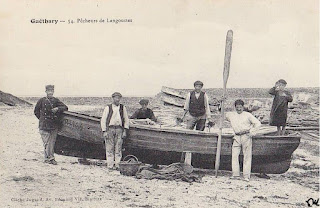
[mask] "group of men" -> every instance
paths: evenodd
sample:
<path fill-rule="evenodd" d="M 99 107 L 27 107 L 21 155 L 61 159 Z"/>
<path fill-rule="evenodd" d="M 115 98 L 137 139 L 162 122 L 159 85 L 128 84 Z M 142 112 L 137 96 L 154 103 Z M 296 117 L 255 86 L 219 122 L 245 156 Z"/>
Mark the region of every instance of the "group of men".
<path fill-rule="evenodd" d="M 243 164 L 243 176 L 246 181 L 250 181 L 252 154 L 252 136 L 255 135 L 262 123 L 250 113 L 244 111 L 244 101 L 239 99 L 234 102 L 235 112 L 226 112 L 226 118 L 230 123 L 235 133 L 232 148 L 232 178 L 240 178 L 239 156 L 242 149 L 244 157 Z M 120 161 L 122 157 L 122 149 L 123 139 L 127 137 L 129 127 L 129 117 L 125 106 L 120 103 L 122 96 L 119 92 L 112 93 L 112 103 L 105 107 L 101 120 L 101 128 L 105 142 L 107 166 L 110 169 L 118 170 Z M 35 106 L 34 112 L 39 121 L 39 126 L 40 134 L 44 144 L 45 162 L 56 165 L 57 163 L 54 158 L 54 145 L 56 140 L 59 123 L 59 118 L 62 112 L 68 110 L 68 107 L 57 98 L 53 97 L 54 89 L 54 85 L 46 85 L 46 97 L 40 99 Z M 188 129 L 203 131 L 207 122 L 213 123 L 207 94 L 202 89 L 204 84 L 200 81 L 194 82 L 194 90 L 187 94 L 182 118 L 179 118 L 180 121 L 186 120 Z M 277 125 L 279 134 L 284 132 L 286 120 L 286 111 L 288 102 L 293 101 L 290 93 L 284 90 L 286 83 L 284 80 L 279 80 L 274 88 L 271 89 L 269 93 L 275 95 L 273 108 L 272 108 L 270 125 Z M 133 119 L 150 119 L 153 123 L 158 121 L 151 109 L 147 107 L 149 101 L 143 98 L 140 102 L 141 108 L 136 111 L 130 118 Z M 276 118 L 279 113 L 282 116 L 279 122 Z M 223 97 L 222 100 L 227 99 Z"/>

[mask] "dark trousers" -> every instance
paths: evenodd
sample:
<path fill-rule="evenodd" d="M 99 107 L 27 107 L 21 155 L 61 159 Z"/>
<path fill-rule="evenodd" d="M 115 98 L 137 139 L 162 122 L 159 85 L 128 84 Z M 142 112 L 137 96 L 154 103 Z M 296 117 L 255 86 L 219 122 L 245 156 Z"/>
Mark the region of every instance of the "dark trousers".
<path fill-rule="evenodd" d="M 195 126 L 196 128 L 196 130 L 203 131 L 204 131 L 205 127 L 206 119 L 202 119 L 202 118 L 200 119 L 196 117 L 194 117 L 190 118 L 187 122 L 187 128 L 193 130 Z"/>

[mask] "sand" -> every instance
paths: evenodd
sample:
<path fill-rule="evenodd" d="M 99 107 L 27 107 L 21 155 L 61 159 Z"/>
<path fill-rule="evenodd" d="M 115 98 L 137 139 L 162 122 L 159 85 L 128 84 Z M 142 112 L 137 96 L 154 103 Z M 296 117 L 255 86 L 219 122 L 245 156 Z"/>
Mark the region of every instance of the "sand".
<path fill-rule="evenodd" d="M 0 188 L 0 207 L 123 207 L 307 207 L 306 201 L 310 198 L 319 199 L 319 155 L 308 149 L 318 147 L 317 143 L 302 141 L 302 145 L 295 151 L 291 168 L 285 174 L 277 175 L 271 175 L 271 180 L 263 179 L 253 176 L 249 183 L 241 180 L 229 180 L 231 172 L 221 172 L 218 178 L 215 178 L 213 171 L 205 171 L 198 173 L 204 176 L 201 183 L 192 183 L 158 180 L 151 180 L 137 179 L 133 177 L 122 176 L 118 171 L 107 171 L 106 167 L 100 166 L 78 164 L 78 158 L 56 155 L 57 166 L 43 163 L 43 151 L 42 142 L 38 130 L 38 121 L 33 114 L 33 108 L 21 108 L 0 106 L 0 148 L 0 163 L 1 167 Z"/>

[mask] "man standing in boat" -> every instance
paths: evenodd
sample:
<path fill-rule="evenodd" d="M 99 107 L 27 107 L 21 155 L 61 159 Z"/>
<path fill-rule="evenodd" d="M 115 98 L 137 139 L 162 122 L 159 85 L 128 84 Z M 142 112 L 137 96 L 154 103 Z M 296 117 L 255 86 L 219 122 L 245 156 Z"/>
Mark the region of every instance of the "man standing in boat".
<path fill-rule="evenodd" d="M 273 103 L 270 115 L 270 122 L 269 122 L 271 126 L 277 126 L 277 134 L 280 135 L 284 135 L 285 133 L 285 129 L 287 120 L 288 102 L 292 102 L 293 100 L 292 96 L 289 91 L 285 90 L 287 83 L 285 80 L 281 79 L 276 82 L 274 87 L 269 90 L 269 94 L 273 95 L 274 97 Z"/>
<path fill-rule="evenodd" d="M 194 86 L 195 90 L 192 91 L 187 94 L 186 101 L 184 107 L 184 112 L 183 117 L 178 120 L 182 121 L 185 117 L 187 114 L 187 128 L 193 130 L 195 126 L 197 130 L 204 131 L 206 120 L 211 120 L 211 114 L 209 106 L 209 101 L 206 93 L 202 91 L 203 85 L 204 84 L 200 81 L 195 81 Z"/>
<path fill-rule="evenodd" d="M 53 97 L 54 91 L 54 85 L 48 85 L 45 87 L 47 96 L 40 99 L 37 103 L 35 107 L 34 112 L 35 116 L 39 119 L 39 130 L 41 137 L 43 141 L 44 149 L 44 154 L 45 158 L 44 162 L 50 164 L 57 165 L 54 156 L 54 148 L 60 122 L 60 116 L 62 112 L 68 110 L 68 107 L 57 98 Z"/>
<path fill-rule="evenodd" d="M 244 111 L 244 102 L 240 99 L 235 101 L 236 112 L 226 112 L 226 119 L 230 122 L 233 129 L 235 133 L 232 148 L 232 178 L 236 179 L 240 177 L 239 155 L 242 147 L 243 155 L 243 176 L 245 180 L 249 182 L 250 178 L 251 171 L 252 155 L 252 137 L 256 132 L 261 125 L 260 121 L 256 118 L 250 113 Z"/>
<path fill-rule="evenodd" d="M 119 170 L 119 164 L 121 160 L 122 156 L 122 148 L 123 140 L 127 135 L 127 131 L 129 128 L 129 120 L 127 112 L 126 107 L 120 103 L 122 96 L 118 91 L 112 94 L 113 103 L 107 106 L 104 110 L 101 120 L 101 127 L 105 141 L 107 165 L 109 169 L 114 169 Z"/>

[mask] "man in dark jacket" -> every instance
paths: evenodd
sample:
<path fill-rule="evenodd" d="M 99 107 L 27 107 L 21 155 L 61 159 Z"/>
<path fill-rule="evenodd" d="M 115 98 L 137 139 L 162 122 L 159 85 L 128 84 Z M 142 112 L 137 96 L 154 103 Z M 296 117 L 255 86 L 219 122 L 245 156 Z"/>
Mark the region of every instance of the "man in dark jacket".
<path fill-rule="evenodd" d="M 56 139 L 59 126 L 59 122 L 60 116 L 62 112 L 68 110 L 68 107 L 57 98 L 53 97 L 54 91 L 54 85 L 46 85 L 46 92 L 47 96 L 40 99 L 37 103 L 35 107 L 34 112 L 35 116 L 39 119 L 39 130 L 44 146 L 44 152 L 45 162 L 50 164 L 57 165 L 54 156 L 54 147 Z"/>
<path fill-rule="evenodd" d="M 271 126 L 277 126 L 278 135 L 284 135 L 285 133 L 285 129 L 287 120 L 288 102 L 292 102 L 293 100 L 291 93 L 285 89 L 287 83 L 285 80 L 281 79 L 276 82 L 274 87 L 269 90 L 269 94 L 273 95 L 274 96 L 272 108 L 270 114 L 270 120 L 269 122 Z"/>
<path fill-rule="evenodd" d="M 201 90 L 204 84 L 200 81 L 195 81 L 194 86 L 195 90 L 194 90 L 187 95 L 185 104 L 184 109 L 184 114 L 182 118 L 179 120 L 183 120 L 186 115 L 187 115 L 187 128 L 193 130 L 195 126 L 197 130 L 204 131 L 206 120 L 211 120 L 211 114 L 209 106 L 209 101 L 207 96 L 206 93 Z"/>
<path fill-rule="evenodd" d="M 141 108 L 136 111 L 130 118 L 131 119 L 149 119 L 153 121 L 154 122 L 158 121 L 157 120 L 153 112 L 150 108 L 147 107 L 149 102 L 149 100 L 145 99 L 141 99 L 139 103 L 141 106 Z"/>

